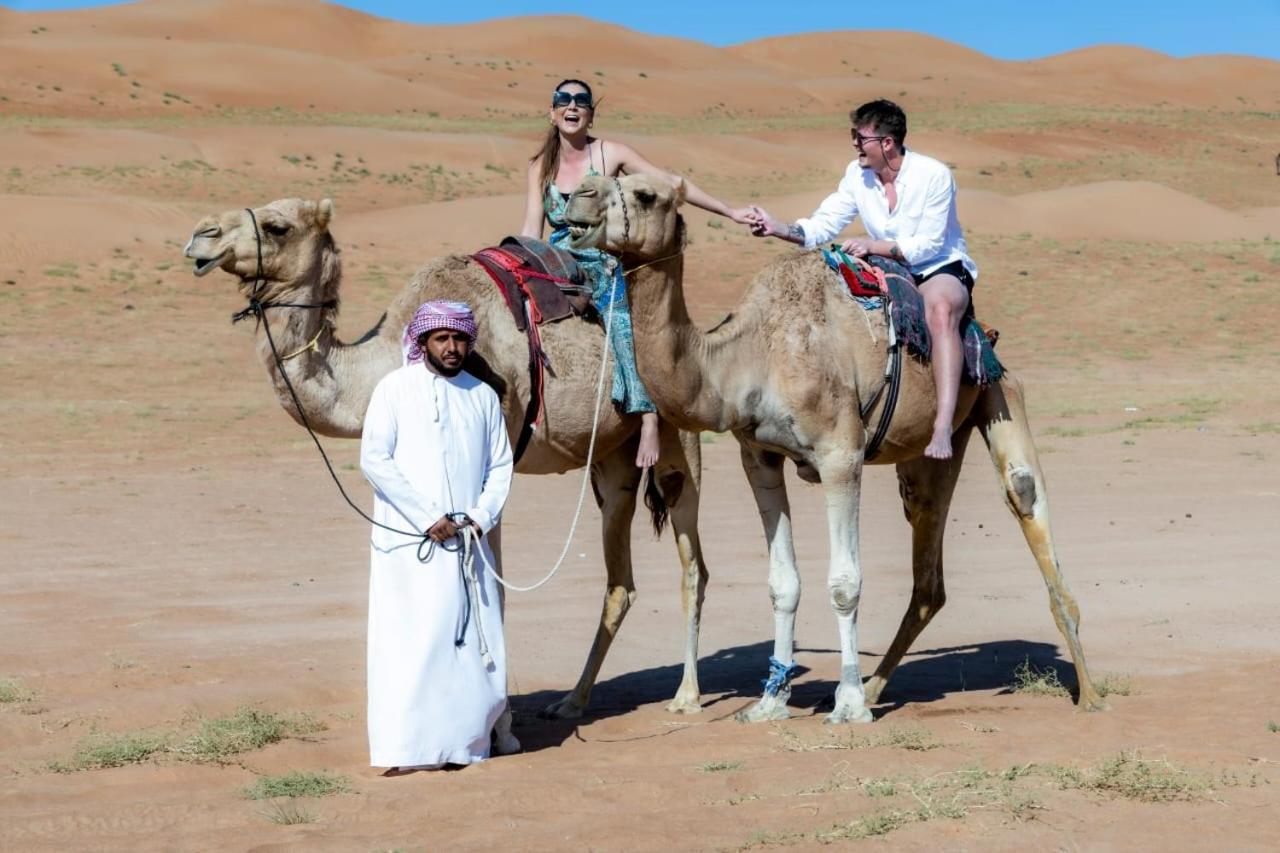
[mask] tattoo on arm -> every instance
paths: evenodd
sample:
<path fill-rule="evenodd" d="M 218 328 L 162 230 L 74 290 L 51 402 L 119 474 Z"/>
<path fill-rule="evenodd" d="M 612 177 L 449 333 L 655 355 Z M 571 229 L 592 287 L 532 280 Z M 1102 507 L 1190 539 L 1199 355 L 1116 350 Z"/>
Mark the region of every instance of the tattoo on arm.
<path fill-rule="evenodd" d="M 890 257 L 896 261 L 901 263 L 905 263 L 905 258 L 898 244 L 893 243 L 890 250 Z"/>
<path fill-rule="evenodd" d="M 786 233 L 787 237 L 802 243 L 806 240 L 806 235 L 804 229 L 800 225 L 793 223 L 788 225 Z"/>

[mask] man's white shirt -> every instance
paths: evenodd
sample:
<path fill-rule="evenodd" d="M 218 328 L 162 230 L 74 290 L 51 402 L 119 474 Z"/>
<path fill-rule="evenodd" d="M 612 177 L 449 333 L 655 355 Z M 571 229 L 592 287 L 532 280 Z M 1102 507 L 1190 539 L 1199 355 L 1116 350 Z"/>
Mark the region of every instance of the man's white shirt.
<path fill-rule="evenodd" d="M 950 170 L 943 162 L 907 149 L 895 182 L 898 206 L 890 213 L 885 189 L 873 170 L 862 168 L 856 160 L 850 163 L 837 189 L 825 199 L 811 216 L 795 221 L 805 232 L 805 247 L 811 249 L 832 240 L 858 215 L 871 239 L 896 241 L 912 272 L 918 276 L 926 275 L 954 261 L 960 260 L 976 281 L 977 267 L 969 256 L 956 211 L 956 186 Z"/>

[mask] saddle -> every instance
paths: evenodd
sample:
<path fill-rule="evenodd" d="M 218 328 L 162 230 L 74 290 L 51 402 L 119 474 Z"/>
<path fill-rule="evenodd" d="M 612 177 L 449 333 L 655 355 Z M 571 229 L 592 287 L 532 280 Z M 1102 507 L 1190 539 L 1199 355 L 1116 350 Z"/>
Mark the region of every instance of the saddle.
<path fill-rule="evenodd" d="M 540 240 L 510 235 L 496 247 L 485 248 L 471 256 L 490 276 L 503 296 L 518 329 L 526 333 L 529 342 L 531 393 L 522 428 L 513 453 L 515 462 L 519 461 L 534 431 L 541 420 L 545 372 L 552 367 L 542 346 L 538 326 L 558 322 L 572 316 L 596 317 L 591 301 L 591 289 L 584 272 L 570 253 Z"/>
<path fill-rule="evenodd" d="M 901 362 L 903 348 L 922 362 L 928 362 L 931 354 L 931 341 L 925 318 L 923 298 L 917 288 L 914 276 L 905 266 L 884 257 L 850 258 L 836 246 L 821 251 L 828 266 L 840 274 L 844 291 L 866 311 L 883 311 L 888 335 L 886 368 L 882 383 L 862 405 L 860 413 L 865 421 L 883 396 L 885 402 L 879 421 L 866 446 L 865 457 L 869 462 L 875 457 L 887 432 L 896 407 L 901 379 Z M 971 302 L 960 325 L 963 362 L 962 383 L 983 387 L 1000 380 L 1005 370 L 993 351 L 1000 333 L 976 321 Z"/>
<path fill-rule="evenodd" d="M 571 316 L 590 316 L 593 312 L 590 286 L 583 271 L 572 254 L 542 241 L 519 236 L 507 236 L 498 246 L 483 249 L 471 256 L 489 273 L 504 298 L 519 330 L 526 331 L 529 324 L 537 325 L 558 322 Z"/>

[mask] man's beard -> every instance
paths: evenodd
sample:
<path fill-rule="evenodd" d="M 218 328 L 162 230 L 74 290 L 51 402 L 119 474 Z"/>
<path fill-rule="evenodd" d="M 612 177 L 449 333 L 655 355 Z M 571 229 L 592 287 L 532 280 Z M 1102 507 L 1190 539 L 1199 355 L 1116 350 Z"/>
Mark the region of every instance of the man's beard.
<path fill-rule="evenodd" d="M 465 358 L 461 361 L 457 367 L 448 367 L 439 360 L 431 353 L 428 350 L 425 355 L 434 371 L 443 376 L 451 378 L 461 372 Z"/>

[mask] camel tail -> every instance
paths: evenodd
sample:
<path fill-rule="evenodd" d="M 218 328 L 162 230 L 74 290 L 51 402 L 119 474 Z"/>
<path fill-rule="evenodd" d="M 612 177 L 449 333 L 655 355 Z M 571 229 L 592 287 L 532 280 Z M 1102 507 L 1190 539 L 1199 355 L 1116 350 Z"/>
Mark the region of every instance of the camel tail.
<path fill-rule="evenodd" d="M 651 467 L 646 470 L 644 477 L 644 502 L 650 513 L 652 524 L 656 538 L 660 537 L 669 519 L 669 508 L 653 473 L 653 468 Z"/>

